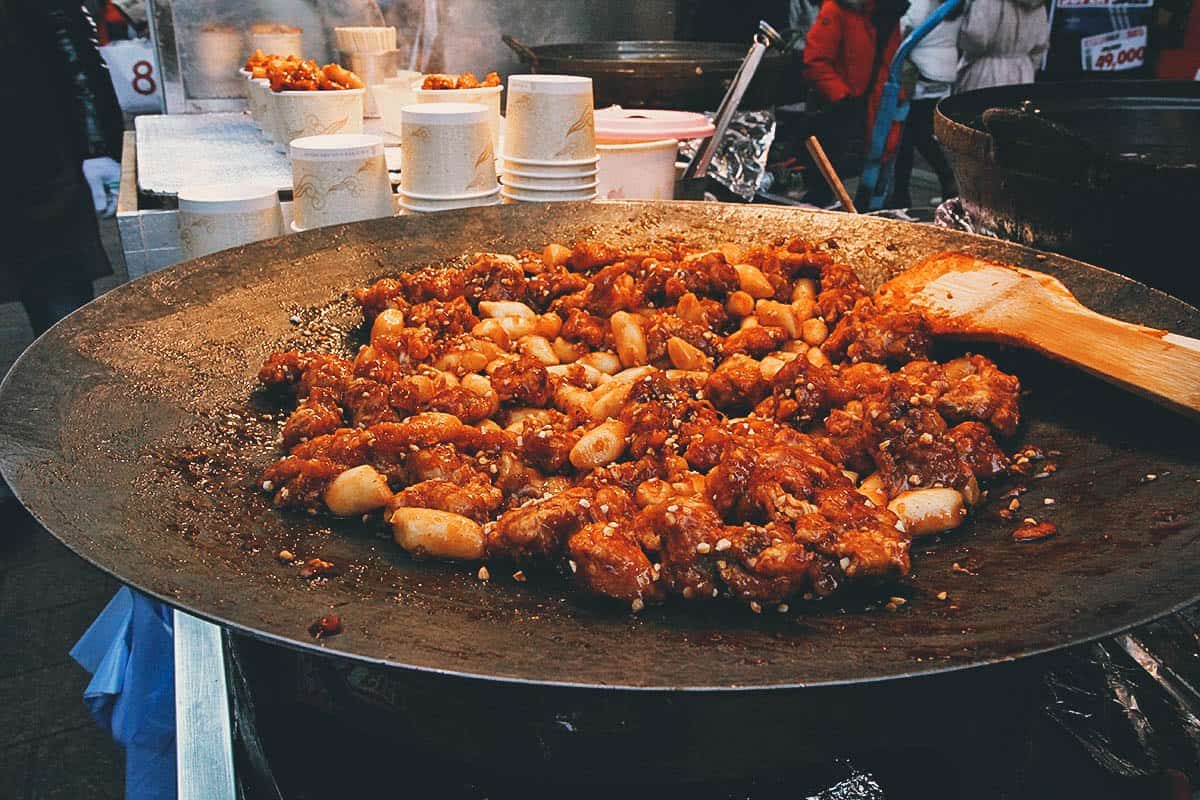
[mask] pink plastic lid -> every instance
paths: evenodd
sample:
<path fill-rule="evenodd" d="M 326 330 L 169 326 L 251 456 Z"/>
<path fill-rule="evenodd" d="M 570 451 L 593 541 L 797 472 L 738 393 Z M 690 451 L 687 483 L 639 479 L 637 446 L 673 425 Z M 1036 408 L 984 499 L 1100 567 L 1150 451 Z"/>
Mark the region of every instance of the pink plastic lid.
<path fill-rule="evenodd" d="M 594 112 L 596 139 L 598 143 L 633 143 L 669 139 L 683 140 L 708 137 L 714 133 L 715 127 L 703 114 L 697 113 L 662 110 L 624 109 L 617 105 Z"/>

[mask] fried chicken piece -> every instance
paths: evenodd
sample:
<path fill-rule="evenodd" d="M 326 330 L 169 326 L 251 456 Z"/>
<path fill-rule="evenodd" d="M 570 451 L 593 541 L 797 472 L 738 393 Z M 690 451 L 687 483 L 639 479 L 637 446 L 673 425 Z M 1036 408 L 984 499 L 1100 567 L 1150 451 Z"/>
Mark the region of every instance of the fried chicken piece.
<path fill-rule="evenodd" d="M 370 431 L 354 428 L 339 428 L 331 433 L 315 437 L 292 448 L 291 455 L 304 459 L 318 459 L 338 464 L 346 468 L 367 463 L 372 459 L 374 438 Z"/>
<path fill-rule="evenodd" d="M 719 251 L 712 251 L 684 261 L 648 259 L 644 265 L 646 274 L 641 287 L 647 298 L 661 305 L 668 305 L 676 302 L 685 294 L 690 292 L 699 296 L 723 300 L 727 294 L 739 288 L 738 274 Z"/>
<path fill-rule="evenodd" d="M 770 326 L 754 326 L 742 329 L 726 337 L 721 346 L 721 355 L 726 358 L 738 354 L 744 354 L 756 358 L 761 358 L 771 352 L 775 351 L 787 341 L 787 333 L 781 328 Z"/>
<path fill-rule="evenodd" d="M 470 303 L 476 304 L 480 301 L 522 301 L 526 296 L 526 281 L 524 271 L 516 260 L 510 256 L 503 256 L 487 253 L 480 253 L 472 265 L 466 269 L 463 276 L 464 280 L 463 294 Z"/>
<path fill-rule="evenodd" d="M 430 300 L 411 305 L 406 313 L 405 324 L 410 327 L 428 327 L 438 338 L 456 336 L 469 332 L 480 320 L 463 297 L 457 297 L 448 301 Z"/>
<path fill-rule="evenodd" d="M 820 286 L 821 290 L 817 295 L 816 307 L 820 317 L 831 326 L 840 319 L 842 315 L 851 310 L 859 300 L 868 297 L 867 292 L 852 269 L 843 264 L 831 262 L 821 270 Z"/>
<path fill-rule="evenodd" d="M 656 575 L 649 559 L 633 537 L 620 524 L 596 522 L 585 526 L 569 537 L 567 548 L 568 554 L 574 565 L 575 579 L 580 588 L 589 593 L 627 601 L 659 601 L 664 594 L 662 588 L 656 581 Z"/>
<path fill-rule="evenodd" d="M 920 313 L 901 311 L 880 311 L 870 298 L 864 297 L 858 300 L 850 311 L 842 316 L 822 346 L 822 350 L 830 359 L 839 360 L 844 357 L 852 362 L 869 361 L 880 363 L 902 363 L 926 357 L 932 346 L 932 336 L 924 318 Z"/>
<path fill-rule="evenodd" d="M 1010 460 L 996 443 L 985 424 L 978 422 L 971 421 L 961 423 L 948 430 L 946 435 L 953 443 L 962 461 L 977 479 L 982 480 L 994 478 L 1004 474 L 1008 469 Z"/>
<path fill-rule="evenodd" d="M 374 380 L 358 378 L 348 381 L 342 394 L 342 403 L 354 427 L 366 428 L 377 424 L 398 422 L 399 418 L 390 402 L 390 391 L 387 385 Z"/>
<path fill-rule="evenodd" d="M 570 257 L 567 262 L 568 266 L 577 271 L 585 271 L 615 263 L 622 257 L 622 252 L 617 248 L 605 243 L 592 241 L 580 241 L 575 244 Z"/>
<path fill-rule="evenodd" d="M 834 525 L 835 535 L 828 539 L 820 539 L 814 546 L 831 557 L 849 560 L 843 569 L 847 576 L 865 576 L 888 577 L 903 575 L 909 571 L 909 553 L 910 537 L 899 529 L 899 519 L 887 509 L 872 506 L 848 481 L 844 485 L 818 490 L 815 499 L 820 515 Z"/>
<path fill-rule="evenodd" d="M 572 308 L 567 313 L 560 335 L 569 342 L 581 342 L 592 350 L 598 350 L 611 349 L 612 343 L 611 329 L 606 319 L 591 314 L 579 308 Z"/>
<path fill-rule="evenodd" d="M 660 579 L 667 590 L 688 600 L 712 599 L 718 592 L 716 545 L 724 533 L 724 525 L 716 510 L 701 497 L 683 497 L 652 505 L 642 510 L 633 521 L 634 530 L 651 530 L 662 543 L 662 566 Z"/>
<path fill-rule="evenodd" d="M 704 395 L 713 405 L 730 414 L 738 414 L 749 410 L 763 400 L 770 390 L 770 385 L 762 376 L 759 363 L 747 355 L 738 354 L 725 358 L 707 378 L 703 389 Z"/>
<path fill-rule="evenodd" d="M 609 487 L 598 489 L 577 486 L 560 493 L 506 512 L 486 531 L 488 554 L 506 556 L 519 561 L 527 559 L 543 560 L 560 556 L 569 537 L 590 523 L 606 523 L 619 518 L 618 514 L 626 514 L 632 505 L 627 495 L 621 501 L 620 490 Z"/>
<path fill-rule="evenodd" d="M 492 386 L 502 402 L 514 402 L 526 407 L 545 408 L 550 402 L 553 392 L 550 376 L 543 364 L 531 356 L 523 355 L 517 359 L 503 364 L 496 368 L 490 377 Z"/>
<path fill-rule="evenodd" d="M 353 72 L 335 63 L 324 65 L 321 69 L 317 84 L 321 90 L 335 90 L 362 89 L 366 87 L 361 79 Z"/>
<path fill-rule="evenodd" d="M 941 377 L 950 387 L 937 397 L 936 408 L 948 421 L 980 420 L 987 423 L 1003 435 L 1010 436 L 1015 433 L 1020 421 L 1018 401 L 1020 392 L 1020 383 L 1018 377 L 1002 372 L 992 361 L 981 355 L 972 355 L 950 361 L 942 365 Z"/>
<path fill-rule="evenodd" d="M 491 513 L 500 507 L 503 501 L 503 492 L 481 477 L 477 477 L 464 485 L 444 480 L 426 480 L 407 487 L 394 495 L 388 506 L 387 519 L 396 508 L 406 507 L 429 508 L 458 514 L 482 523 L 489 519 Z"/>
<path fill-rule="evenodd" d="M 549 309 L 554 301 L 561 297 L 583 291 L 587 286 L 587 279 L 560 266 L 543 268 L 541 272 L 526 279 L 526 301 L 537 310 L 542 311 Z"/>
<path fill-rule="evenodd" d="M 318 511 L 324 508 L 323 497 L 325 491 L 337 475 L 344 471 L 345 467 L 325 459 L 307 459 L 296 456 L 288 456 L 269 466 L 262 475 L 262 486 L 265 492 L 273 492 L 273 506 Z"/>
<path fill-rule="evenodd" d="M 718 562 L 719 574 L 729 593 L 739 600 L 775 604 L 806 591 L 813 586 L 820 569 L 819 559 L 802 544 L 794 541 L 791 529 L 785 525 L 774 523 L 767 526 L 728 526 L 723 537 L 728 543 L 728 548 L 722 550 L 723 556 Z"/>
<path fill-rule="evenodd" d="M 324 387 L 318 387 L 309 394 L 289 417 L 284 426 L 282 433 L 284 446 L 289 448 L 301 441 L 310 440 L 322 435 L 331 433 L 343 425 L 343 415 L 339 402 L 340 393 Z"/>
<path fill-rule="evenodd" d="M 423 79 L 421 88 L 428 90 L 449 90 L 457 88 L 457 76 L 439 73 L 425 75 Z"/>

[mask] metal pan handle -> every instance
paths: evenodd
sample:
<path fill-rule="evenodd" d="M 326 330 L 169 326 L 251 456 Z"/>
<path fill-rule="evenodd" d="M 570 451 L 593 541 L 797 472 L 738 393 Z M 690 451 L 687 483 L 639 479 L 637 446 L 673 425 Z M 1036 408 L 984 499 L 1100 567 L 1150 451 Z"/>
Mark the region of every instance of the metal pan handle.
<path fill-rule="evenodd" d="M 512 36 L 508 34 L 503 34 L 501 38 L 506 45 L 516 53 L 522 62 L 527 63 L 534 67 L 538 65 L 539 60 L 535 51 Z"/>

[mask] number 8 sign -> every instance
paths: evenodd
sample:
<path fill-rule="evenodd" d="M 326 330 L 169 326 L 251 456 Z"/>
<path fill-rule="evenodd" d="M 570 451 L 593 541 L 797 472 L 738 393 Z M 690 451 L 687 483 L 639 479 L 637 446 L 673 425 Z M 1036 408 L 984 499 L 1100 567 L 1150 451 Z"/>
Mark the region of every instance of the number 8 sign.
<path fill-rule="evenodd" d="M 119 40 L 99 48 L 109 68 L 110 76 L 122 110 L 129 114 L 154 113 L 162 110 L 162 88 L 155 70 L 152 47 L 148 40 Z"/>
<path fill-rule="evenodd" d="M 153 66 L 148 60 L 139 60 L 133 64 L 132 70 L 133 74 L 132 85 L 133 90 L 141 95 L 153 95 L 158 87 L 153 76 Z"/>

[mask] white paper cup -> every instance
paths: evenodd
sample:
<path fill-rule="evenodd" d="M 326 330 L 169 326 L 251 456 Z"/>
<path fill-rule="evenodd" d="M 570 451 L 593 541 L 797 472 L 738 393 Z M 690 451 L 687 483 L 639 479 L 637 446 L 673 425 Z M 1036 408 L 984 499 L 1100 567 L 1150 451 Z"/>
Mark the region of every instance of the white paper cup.
<path fill-rule="evenodd" d="M 230 78 L 243 66 L 243 37 L 237 30 L 199 30 L 194 39 L 193 49 L 194 55 L 194 69 L 207 76 L 217 78 Z"/>
<path fill-rule="evenodd" d="M 594 158 L 596 154 L 592 83 L 590 78 L 560 75 L 519 75 L 510 77 L 505 132 L 505 158 L 559 162 L 574 162 Z"/>
<path fill-rule="evenodd" d="M 253 121 L 263 132 L 265 136 L 270 137 L 270 128 L 273 124 L 273 108 L 269 80 L 264 77 L 247 81 L 247 93 L 248 107 Z"/>
<path fill-rule="evenodd" d="M 533 178 L 521 178 L 507 174 L 501 176 L 502 185 L 524 192 L 577 192 L 592 193 L 597 190 L 598 183 L 595 177 L 587 177 L 570 181 L 549 181 Z"/>
<path fill-rule="evenodd" d="M 505 170 L 511 169 L 521 171 L 534 171 L 560 175 L 577 175 L 583 172 L 595 170 L 599 160 L 598 156 L 575 160 L 556 161 L 540 159 L 526 159 L 505 154 L 501 156 Z"/>
<path fill-rule="evenodd" d="M 294 139 L 290 146 L 293 178 L 294 218 L 297 227 L 305 229 L 390 216 L 394 213 L 391 188 L 386 167 L 382 140 L 379 136 L 358 134 L 354 135 L 321 135 Z"/>
<path fill-rule="evenodd" d="M 415 103 L 415 90 L 420 87 L 416 85 L 422 77 L 422 72 L 413 70 L 397 70 L 394 74 L 385 78 L 384 83 L 389 86 L 401 87 L 408 90 L 413 93 Z"/>
<path fill-rule="evenodd" d="M 361 134 L 363 129 L 363 88 L 325 91 L 289 91 L 273 92 L 279 126 L 279 141 L 286 145 L 297 138 L 338 134 Z"/>
<path fill-rule="evenodd" d="M 679 143 L 675 138 L 655 141 L 631 144 L 596 145 L 599 155 L 598 194 L 603 199 L 628 199 L 669 200 L 673 198 L 675 185 L 675 162 Z"/>
<path fill-rule="evenodd" d="M 399 138 L 401 129 L 400 112 L 404 106 L 416 104 L 416 98 L 411 86 L 404 86 L 398 83 L 392 84 L 389 79 L 388 83 L 371 85 L 370 89 L 374 95 L 376 104 L 383 122 L 383 128 L 388 134 Z"/>
<path fill-rule="evenodd" d="M 416 198 L 402 193 L 398 194 L 399 207 L 405 211 L 430 212 L 497 205 L 501 203 L 500 186 L 497 190 L 478 197 L 468 197 L 453 199 L 426 199 Z"/>
<path fill-rule="evenodd" d="M 594 187 L 589 189 L 556 192 L 552 191 L 535 191 L 519 189 L 505 185 L 502 189 L 502 196 L 509 199 L 527 202 L 552 202 L 585 201 L 594 199 L 598 196 Z"/>
<path fill-rule="evenodd" d="M 498 194 L 501 188 L 499 184 L 492 189 L 456 194 L 431 194 L 401 191 L 402 197 L 412 201 L 450 201 L 479 199 L 492 197 Z"/>
<path fill-rule="evenodd" d="M 595 180 L 599 169 L 594 167 L 574 172 L 563 171 L 559 172 L 551 171 L 542 171 L 536 168 L 517 169 L 511 168 L 503 169 L 502 174 L 523 181 L 529 180 L 549 183 L 589 181 Z"/>
<path fill-rule="evenodd" d="M 277 192 L 272 186 L 203 185 L 183 188 L 178 192 L 179 214 L 179 235 L 185 260 L 284 234 L 283 219 Z"/>
<path fill-rule="evenodd" d="M 303 34 L 302 30 L 285 32 L 249 32 L 249 39 L 250 51 L 259 50 L 266 54 L 285 56 L 293 55 L 300 56 L 303 50 L 302 38 Z"/>
<path fill-rule="evenodd" d="M 456 196 L 495 189 L 496 184 L 495 161 L 487 107 L 477 104 L 437 104 L 406 105 L 402 110 L 401 131 L 401 186 L 403 192 L 427 195 Z"/>
<path fill-rule="evenodd" d="M 488 123 L 491 131 L 493 152 L 499 152 L 501 127 L 501 94 L 504 87 L 498 86 L 467 89 L 429 90 L 418 88 L 413 88 L 418 103 L 429 103 L 482 104 L 489 110 Z"/>

